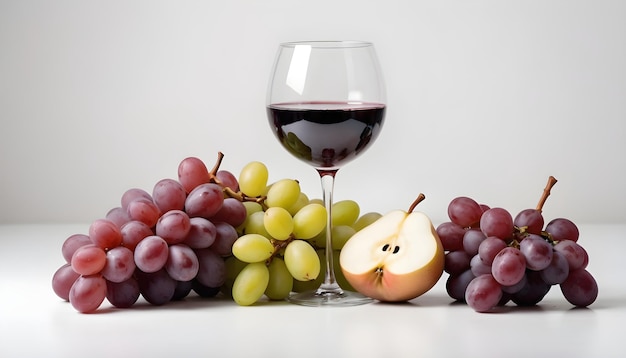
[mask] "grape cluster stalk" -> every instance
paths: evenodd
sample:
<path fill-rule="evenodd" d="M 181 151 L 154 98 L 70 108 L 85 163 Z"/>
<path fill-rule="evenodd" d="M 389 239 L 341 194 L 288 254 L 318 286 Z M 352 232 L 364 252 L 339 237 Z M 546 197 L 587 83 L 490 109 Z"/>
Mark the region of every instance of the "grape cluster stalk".
<path fill-rule="evenodd" d="M 587 268 L 589 257 L 585 249 L 578 243 L 579 230 L 571 220 L 557 217 L 546 224 L 541 211 L 557 180 L 551 175 L 536 208 L 523 209 L 514 217 L 505 209 L 497 207 L 491 208 L 468 197 L 456 197 L 448 204 L 448 216 L 451 220 L 438 225 L 437 231 L 446 252 L 444 269 L 449 275 L 445 285 L 450 298 L 466 303 L 477 312 L 489 312 L 511 301 L 518 306 L 530 306 L 539 304 L 553 286 L 558 285 L 565 299 L 574 306 L 583 307 L 591 305 L 598 297 L 598 284 Z"/>
<path fill-rule="evenodd" d="M 202 297 L 214 297 L 220 293 L 233 298 L 239 305 L 250 305 L 265 297 L 278 300 L 286 298 L 290 292 L 307 289 L 318 282 L 322 271 L 320 252 L 325 241 L 326 210 L 319 199 L 310 199 L 301 191 L 297 179 L 284 179 L 268 184 L 269 172 L 262 162 L 251 162 L 244 166 L 237 177 L 230 171 L 220 169 L 224 155 L 220 152 L 212 170 L 198 157 L 188 157 L 179 162 L 177 179 L 165 178 L 155 183 L 151 193 L 139 188 L 130 188 L 120 197 L 120 206 L 110 209 L 103 218 L 96 219 L 89 226 L 87 232 L 70 235 L 63 243 L 61 253 L 65 261 L 53 274 L 52 287 L 57 296 L 70 303 L 79 313 L 95 312 L 105 300 L 118 308 L 130 308 L 142 297 L 151 305 L 161 305 L 186 298 L 192 291 Z M 378 213 L 368 213 L 359 218 L 359 208 L 355 201 L 347 200 L 335 203 L 333 216 L 337 238 L 332 244 L 337 251 L 355 231 L 380 217 Z"/>

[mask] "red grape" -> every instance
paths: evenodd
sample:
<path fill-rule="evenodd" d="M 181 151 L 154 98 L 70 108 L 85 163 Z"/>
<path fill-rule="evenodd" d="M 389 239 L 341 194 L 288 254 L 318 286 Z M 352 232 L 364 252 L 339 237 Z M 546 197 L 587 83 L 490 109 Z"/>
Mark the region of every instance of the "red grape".
<path fill-rule="evenodd" d="M 183 210 L 187 194 L 182 185 L 178 181 L 171 179 L 162 179 L 155 184 L 152 194 L 153 200 L 156 205 L 162 213 L 172 210 Z"/>
<path fill-rule="evenodd" d="M 598 293 L 598 288 L 597 283 L 591 274 L 584 269 L 579 269 L 570 272 L 568 277 L 560 286 L 562 292 L 567 301 L 576 306 L 581 307 L 585 307 L 590 305 L 596 300 Z"/>
<path fill-rule="evenodd" d="M 210 182 L 210 176 L 207 167 L 201 159 L 194 157 L 188 157 L 181 161 L 178 168 L 178 177 L 179 181 L 187 193 L 189 193 L 194 190 L 197 186 Z"/>
<path fill-rule="evenodd" d="M 568 219 L 562 218 L 558 218 L 550 221 L 546 226 L 545 231 L 549 233 L 553 240 L 557 241 L 570 240 L 575 242 L 578 241 L 579 235 L 579 231 L 577 227 L 573 222 Z"/>
<path fill-rule="evenodd" d="M 486 237 L 493 236 L 505 240 L 511 237 L 513 233 L 513 220 L 509 212 L 505 209 L 496 207 L 488 210 L 483 213 L 480 220 L 480 227 Z"/>
<path fill-rule="evenodd" d="M 469 306 L 478 312 L 486 312 L 497 306 L 497 305 L 502 297 L 502 291 L 499 283 L 494 278 L 494 277 L 488 274 L 484 274 L 473 279 L 468 285 L 465 294 L 465 300 Z"/>
<path fill-rule="evenodd" d="M 448 208 L 448 216 L 452 222 L 462 227 L 471 227 L 479 222 L 482 214 L 482 210 L 479 204 L 471 198 L 465 197 L 457 197 L 450 202 Z"/>
<path fill-rule="evenodd" d="M 110 249 L 116 247 L 120 245 L 122 241 L 122 237 L 120 229 L 113 221 L 106 219 L 100 219 L 93 221 L 89 228 L 89 236 L 92 242 L 103 249 Z"/>
<path fill-rule="evenodd" d="M 106 263 L 106 255 L 105 250 L 92 244 L 80 247 L 75 251 L 72 257 L 71 262 L 72 269 L 77 273 L 81 275 L 91 275 L 99 273 L 104 267 Z"/>
<path fill-rule="evenodd" d="M 491 269 L 492 274 L 495 280 L 502 285 L 509 286 L 517 284 L 524 276 L 526 269 L 526 262 L 524 257 L 520 250 L 513 247 L 506 247 L 497 254 L 492 264 Z"/>
<path fill-rule="evenodd" d="M 163 268 L 167 260 L 168 254 L 168 245 L 165 240 L 158 236 L 155 235 L 144 238 L 136 247 L 134 253 L 134 258 L 136 266 L 142 271 L 148 273 L 155 272 Z"/>
<path fill-rule="evenodd" d="M 69 295 L 69 301 L 76 310 L 82 313 L 86 313 L 95 312 L 102 303 L 106 297 L 107 289 L 106 281 L 101 275 L 97 274 L 98 275 L 81 276 L 75 281 L 70 290 Z"/>

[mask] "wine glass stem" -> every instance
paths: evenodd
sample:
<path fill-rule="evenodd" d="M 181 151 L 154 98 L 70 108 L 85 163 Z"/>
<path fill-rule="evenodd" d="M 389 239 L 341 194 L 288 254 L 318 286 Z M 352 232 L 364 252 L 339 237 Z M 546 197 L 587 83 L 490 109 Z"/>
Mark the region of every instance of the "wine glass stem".
<path fill-rule="evenodd" d="M 318 293 L 328 292 L 341 293 L 344 292 L 337 283 L 334 271 L 332 239 L 332 212 L 334 181 L 337 170 L 329 171 L 325 171 L 319 170 L 319 171 L 323 193 L 323 199 L 327 214 L 326 237 L 325 258 L 326 272 L 324 281 L 318 289 Z"/>

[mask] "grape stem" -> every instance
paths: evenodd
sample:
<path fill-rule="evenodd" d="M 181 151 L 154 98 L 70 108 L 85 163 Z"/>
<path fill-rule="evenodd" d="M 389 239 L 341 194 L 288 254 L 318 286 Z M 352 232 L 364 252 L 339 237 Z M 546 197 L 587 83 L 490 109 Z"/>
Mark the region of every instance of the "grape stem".
<path fill-rule="evenodd" d="M 285 240 L 280 240 L 272 239 L 270 240 L 272 244 L 274 247 L 274 251 L 270 257 L 266 261 L 266 265 L 270 266 L 269 265 L 275 256 L 284 248 L 286 248 L 289 243 L 295 240 L 295 237 L 291 233 L 290 237 Z"/>
<path fill-rule="evenodd" d="M 211 169 L 210 174 L 212 179 L 218 179 L 216 178 L 215 178 L 224 157 L 224 155 L 220 150 L 218 153 L 218 158 L 213 168 Z"/>
<path fill-rule="evenodd" d="M 557 179 L 555 177 L 551 176 L 550 176 L 547 183 L 545 189 L 544 187 L 543 193 L 540 199 L 536 208 L 537 211 L 542 212 L 543 207 L 546 201 L 550 194 L 552 187 L 557 183 Z"/>
<path fill-rule="evenodd" d="M 217 172 L 218 172 L 224 157 L 224 154 L 219 150 L 217 160 L 214 166 L 209 172 L 210 181 L 222 187 L 222 191 L 229 197 L 234 198 L 242 202 L 249 201 L 258 203 L 266 210 L 265 202 L 266 196 L 251 197 L 246 195 L 240 191 L 235 191 L 231 188 L 225 185 L 217 176 Z"/>
<path fill-rule="evenodd" d="M 409 213 L 413 212 L 413 211 L 417 205 L 425 199 L 425 195 L 422 193 L 420 193 L 410 206 L 408 211 Z"/>

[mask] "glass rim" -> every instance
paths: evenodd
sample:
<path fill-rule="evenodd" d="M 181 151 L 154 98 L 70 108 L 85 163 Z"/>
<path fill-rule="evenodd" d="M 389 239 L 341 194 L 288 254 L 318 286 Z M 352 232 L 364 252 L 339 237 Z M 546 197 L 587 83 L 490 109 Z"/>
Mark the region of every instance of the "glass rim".
<path fill-rule="evenodd" d="M 310 40 L 306 41 L 291 41 L 279 43 L 281 47 L 289 47 L 289 48 L 303 45 L 310 46 L 314 48 L 351 48 L 368 47 L 373 46 L 373 43 L 368 41 L 352 40 Z"/>

